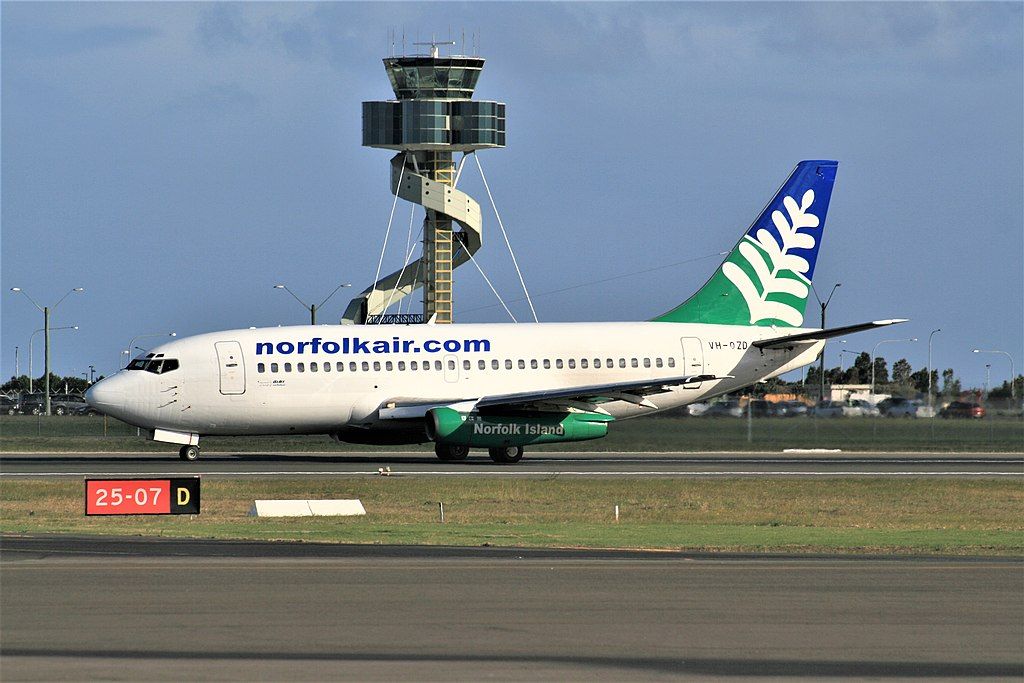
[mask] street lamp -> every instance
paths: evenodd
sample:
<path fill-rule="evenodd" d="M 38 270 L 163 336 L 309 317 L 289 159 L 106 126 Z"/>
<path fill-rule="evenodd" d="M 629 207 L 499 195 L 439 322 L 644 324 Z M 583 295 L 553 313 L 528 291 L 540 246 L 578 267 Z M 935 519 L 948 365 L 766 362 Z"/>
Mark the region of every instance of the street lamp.
<path fill-rule="evenodd" d="M 862 351 L 850 350 L 844 348 L 840 352 L 841 361 L 840 362 L 840 367 L 842 367 L 841 362 L 842 364 L 842 354 L 848 354 L 854 356 L 854 358 L 858 357 L 862 353 L 866 353 Z M 851 368 L 855 364 L 851 361 Z"/>
<path fill-rule="evenodd" d="M 838 287 L 842 286 L 842 283 L 836 282 L 832 288 L 824 303 L 818 295 L 812 283 L 811 290 L 820 306 L 821 312 L 821 329 L 825 330 L 826 309 L 833 295 Z M 819 401 L 824 400 L 825 372 L 825 352 L 823 347 L 820 359 L 820 386 Z"/>
<path fill-rule="evenodd" d="M 145 338 L 167 336 L 172 337 L 176 337 L 176 332 L 172 332 L 166 333 L 154 333 L 138 335 L 132 338 L 129 344 L 127 352 L 130 363 L 132 351 L 135 347 L 134 344 L 136 340 Z"/>
<path fill-rule="evenodd" d="M 301 299 L 284 284 L 274 284 L 273 289 L 283 289 L 293 296 L 302 306 L 310 312 L 310 325 L 316 325 L 316 311 L 322 307 L 339 289 L 344 288 L 351 287 L 351 283 L 341 283 L 333 291 L 318 304 L 307 304 Z"/>
<path fill-rule="evenodd" d="M 39 328 L 30 335 L 29 352 L 29 393 L 33 393 L 33 350 L 34 336 L 45 329 L 43 328 Z M 76 326 L 64 326 L 53 328 L 49 331 L 68 330 L 78 330 L 80 326 L 74 325 Z M 47 375 L 49 374 L 47 370 Z"/>
<path fill-rule="evenodd" d="M 928 361 L 927 365 L 928 385 L 928 394 L 929 416 L 933 416 L 933 398 L 932 365 L 932 339 L 935 334 L 941 332 L 941 328 L 933 330 L 929 335 L 928 342 Z"/>
<path fill-rule="evenodd" d="M 1008 352 L 993 349 L 991 350 L 979 349 L 973 349 L 973 353 L 988 353 L 1005 355 L 1009 359 L 1010 367 L 1010 378 L 1011 400 L 1015 411 L 1017 407 L 1016 403 L 1015 382 L 1016 377 L 1013 358 Z"/>
<path fill-rule="evenodd" d="M 902 342 L 915 342 L 919 340 L 916 338 L 911 338 L 907 339 L 895 339 L 881 340 L 874 345 L 871 355 L 871 401 L 873 406 L 875 403 L 874 399 L 875 395 L 875 383 L 876 373 L 875 368 L 876 350 L 878 346 L 885 343 Z"/>
<path fill-rule="evenodd" d="M 44 403 L 44 412 L 47 416 L 51 414 L 50 395 L 50 341 L 49 337 L 50 325 L 49 321 L 51 311 L 55 310 L 70 294 L 83 292 L 85 288 L 77 287 L 72 289 L 51 306 L 41 306 L 29 295 L 25 291 L 18 287 L 12 287 L 10 291 L 22 294 L 44 314 L 44 331 L 45 349 L 44 356 L 45 360 L 44 365 L 45 369 L 44 388 L 45 392 Z"/>

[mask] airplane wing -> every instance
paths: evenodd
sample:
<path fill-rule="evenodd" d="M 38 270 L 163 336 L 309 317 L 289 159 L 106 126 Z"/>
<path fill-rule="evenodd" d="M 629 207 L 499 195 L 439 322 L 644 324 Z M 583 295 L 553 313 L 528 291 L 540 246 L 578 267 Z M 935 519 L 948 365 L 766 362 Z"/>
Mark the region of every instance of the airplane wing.
<path fill-rule="evenodd" d="M 646 397 L 669 391 L 671 387 L 690 383 L 733 378 L 730 376 L 718 376 L 710 374 L 701 374 L 624 382 L 589 385 L 484 396 L 475 398 L 420 402 L 412 400 L 398 400 L 388 403 L 379 410 L 380 420 L 422 418 L 430 409 L 441 407 L 447 407 L 463 412 L 482 409 L 507 408 L 521 408 L 541 403 L 601 412 L 600 404 L 619 400 L 654 409 L 658 407 Z"/>
<path fill-rule="evenodd" d="M 798 344 L 807 344 L 826 339 L 871 329 L 907 322 L 909 319 L 889 319 L 869 322 L 790 335 L 772 338 L 753 342 L 753 346 L 762 349 L 778 349 L 791 348 Z"/>

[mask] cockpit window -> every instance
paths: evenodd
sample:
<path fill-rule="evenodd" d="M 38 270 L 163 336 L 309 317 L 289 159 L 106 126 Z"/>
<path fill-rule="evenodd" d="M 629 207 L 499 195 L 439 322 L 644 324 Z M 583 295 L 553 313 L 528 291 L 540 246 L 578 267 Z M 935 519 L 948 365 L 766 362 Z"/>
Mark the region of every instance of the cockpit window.
<path fill-rule="evenodd" d="M 170 359 L 159 357 L 136 358 L 127 366 L 126 370 L 142 370 L 156 374 L 164 374 L 172 371 L 178 369 L 179 363 L 177 359 Z"/>

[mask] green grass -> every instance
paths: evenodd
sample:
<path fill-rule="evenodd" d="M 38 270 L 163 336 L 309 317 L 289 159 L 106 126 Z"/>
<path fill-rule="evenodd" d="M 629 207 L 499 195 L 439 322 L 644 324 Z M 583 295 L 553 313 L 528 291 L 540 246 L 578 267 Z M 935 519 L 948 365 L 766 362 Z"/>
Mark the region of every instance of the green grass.
<path fill-rule="evenodd" d="M 729 551 L 937 553 L 948 554 L 1024 554 L 1024 489 L 1018 481 L 933 479 L 834 479 L 830 480 L 750 479 L 699 480 L 660 479 L 577 480 L 396 478 L 340 477 L 325 479 L 204 480 L 201 516 L 84 518 L 82 481 L 3 481 L 0 490 L 0 531 L 11 533 L 71 533 L 213 538 L 294 539 L 323 542 L 680 549 Z M 361 498 L 369 514 L 359 518 L 255 519 L 246 514 L 254 498 L 345 498 Z M 445 503 L 446 523 L 438 523 L 437 501 Z M 621 522 L 613 522 L 613 505 L 620 505 Z"/>
<path fill-rule="evenodd" d="M 608 437 L 593 441 L 546 446 L 542 450 L 652 451 L 707 451 L 711 450 L 776 451 L 786 448 L 839 448 L 844 450 L 1002 452 L 1024 453 L 1024 420 L 1009 417 L 973 420 L 860 418 L 837 419 L 791 418 L 753 419 L 749 433 L 746 419 L 651 417 L 612 423 Z M 175 446 L 149 442 L 136 435 L 136 429 L 115 420 L 95 417 L 0 416 L 0 451 L 111 451 L 174 452 Z M 206 437 L 201 442 L 206 451 L 279 452 L 406 450 L 417 447 L 374 447 L 338 443 L 325 436 L 285 436 L 277 437 Z M 418 447 L 429 453 L 429 445 Z"/>

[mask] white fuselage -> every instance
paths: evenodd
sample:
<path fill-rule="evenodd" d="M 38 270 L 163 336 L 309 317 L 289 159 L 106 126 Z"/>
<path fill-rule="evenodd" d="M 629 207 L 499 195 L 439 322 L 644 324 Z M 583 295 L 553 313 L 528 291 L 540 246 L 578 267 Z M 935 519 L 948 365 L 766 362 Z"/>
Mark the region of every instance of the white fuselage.
<path fill-rule="evenodd" d="M 722 394 L 810 363 L 817 357 L 823 341 L 791 350 L 760 350 L 751 343 L 778 335 L 779 331 L 770 327 L 641 322 L 609 323 L 305 326 L 231 330 L 177 340 L 151 350 L 155 358 L 176 359 L 178 368 L 158 374 L 144 370 L 124 370 L 92 387 L 88 400 L 106 413 L 146 429 L 177 434 L 218 435 L 347 433 L 356 430 L 386 429 L 379 411 L 395 403 L 451 403 L 494 395 L 703 374 L 733 377 L 678 386 L 650 398 L 658 409 L 672 408 Z M 621 400 L 603 404 L 602 408 L 618 419 L 650 414 L 656 410 Z"/>

